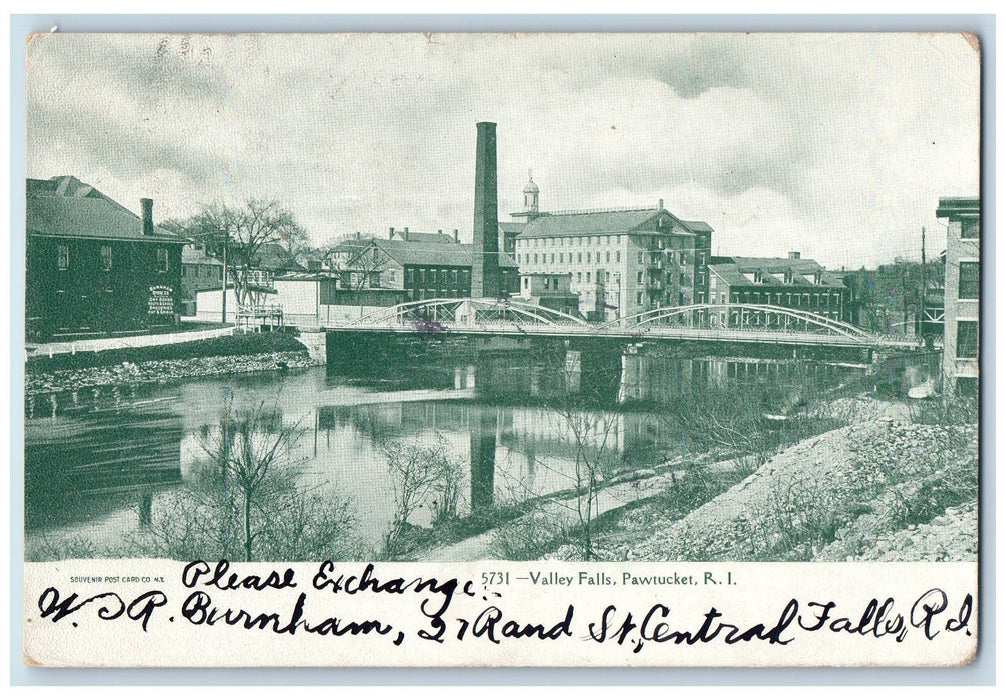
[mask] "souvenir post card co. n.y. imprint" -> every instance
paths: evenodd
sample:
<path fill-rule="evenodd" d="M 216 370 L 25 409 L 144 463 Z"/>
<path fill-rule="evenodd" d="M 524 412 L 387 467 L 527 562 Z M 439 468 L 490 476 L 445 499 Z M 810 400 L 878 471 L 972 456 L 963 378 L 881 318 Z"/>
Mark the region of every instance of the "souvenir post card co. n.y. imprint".
<path fill-rule="evenodd" d="M 961 34 L 232 34 L 55 34 L 33 37 L 27 47 L 27 125 L 24 446 L 24 655 L 27 663 L 44 666 L 667 666 L 960 665 L 977 649 L 979 310 L 981 293 L 980 46 Z"/>

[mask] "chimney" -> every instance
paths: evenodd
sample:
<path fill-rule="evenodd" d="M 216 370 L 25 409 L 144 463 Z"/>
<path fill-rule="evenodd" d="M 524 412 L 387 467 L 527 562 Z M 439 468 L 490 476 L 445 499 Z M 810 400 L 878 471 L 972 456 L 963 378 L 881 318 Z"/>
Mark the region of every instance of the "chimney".
<path fill-rule="evenodd" d="M 662 198 L 658 200 L 658 210 L 663 210 L 664 208 L 664 201 Z"/>
<path fill-rule="evenodd" d="M 496 123 L 480 121 L 477 125 L 477 136 L 473 238 L 473 260 L 471 282 L 471 295 L 476 298 L 483 297 L 497 298 L 502 294 L 502 274 L 499 267 L 498 244 L 499 227 L 498 223 Z"/>
<path fill-rule="evenodd" d="M 142 231 L 143 235 L 153 235 L 154 231 L 153 216 L 153 200 L 148 198 L 141 198 L 141 211 Z"/>
<path fill-rule="evenodd" d="M 796 251 L 792 251 L 788 253 L 788 258 L 791 259 L 795 260 L 800 259 L 800 252 Z"/>
<path fill-rule="evenodd" d="M 389 227 L 388 240 L 394 239 L 393 238 L 395 231 L 394 227 Z"/>
<path fill-rule="evenodd" d="M 458 229 L 454 229 L 453 232 L 453 236 L 455 243 L 459 243 L 459 233 Z"/>
<path fill-rule="evenodd" d="M 356 241 L 361 239 L 361 232 L 359 231 L 358 230 L 355 234 Z"/>
<path fill-rule="evenodd" d="M 443 230 L 442 229 L 438 229 L 438 234 L 443 234 Z"/>

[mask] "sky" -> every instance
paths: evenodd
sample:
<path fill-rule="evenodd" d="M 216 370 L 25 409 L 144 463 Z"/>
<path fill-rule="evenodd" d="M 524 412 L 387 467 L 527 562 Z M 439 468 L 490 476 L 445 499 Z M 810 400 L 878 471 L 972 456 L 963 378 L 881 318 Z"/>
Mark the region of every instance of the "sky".
<path fill-rule="evenodd" d="M 979 183 L 980 56 L 964 36 L 956 34 L 239 34 L 52 34 L 28 42 L 26 167 L 28 178 L 72 174 L 137 212 L 140 197 L 153 197 L 156 221 L 193 215 L 203 203 L 237 203 L 249 197 L 275 199 L 291 210 L 316 245 L 356 232 L 385 236 L 389 227 L 428 231 L 460 229 L 461 239 L 471 241 L 477 121 L 497 122 L 500 219 L 520 210 L 530 169 L 545 211 L 663 205 L 681 219 L 707 221 L 713 228 L 714 255 L 783 256 L 795 250 L 832 268 L 855 268 L 920 256 L 922 227 L 927 230 L 927 254 L 934 258 L 945 246 L 945 225 L 934 217 L 941 196 L 977 196 Z"/>

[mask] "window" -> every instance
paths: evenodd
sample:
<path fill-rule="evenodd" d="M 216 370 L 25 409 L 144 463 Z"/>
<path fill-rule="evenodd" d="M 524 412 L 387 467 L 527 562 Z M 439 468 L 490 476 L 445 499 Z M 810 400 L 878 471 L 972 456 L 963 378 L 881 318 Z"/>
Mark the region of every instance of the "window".
<path fill-rule="evenodd" d="M 555 253 L 552 253 L 550 258 L 550 262 L 554 264 L 556 260 L 556 258 Z"/>
<path fill-rule="evenodd" d="M 538 262 L 538 255 L 536 252 L 534 255 L 534 263 L 537 264 Z"/>
<path fill-rule="evenodd" d="M 611 260 L 611 255 L 609 250 L 605 254 L 605 262 L 610 264 Z"/>
<path fill-rule="evenodd" d="M 644 275 L 643 271 L 638 271 L 637 276 L 637 284 L 642 284 L 643 282 L 643 275 Z"/>
<path fill-rule="evenodd" d="M 157 248 L 156 253 L 156 257 L 157 271 L 163 273 L 169 271 L 169 257 L 167 248 Z"/>
<path fill-rule="evenodd" d="M 101 265 L 103 271 L 110 271 L 112 268 L 112 247 L 109 245 L 105 245 L 101 247 Z M 183 267 L 183 274 L 185 271 Z"/>
<path fill-rule="evenodd" d="M 642 265 L 643 263 L 644 265 L 644 255 L 643 251 L 639 251 L 638 256 L 638 264 Z"/>
<path fill-rule="evenodd" d="M 582 263 L 582 256 L 583 256 L 582 252 L 578 252 L 577 255 L 577 261 L 578 263 Z"/>
<path fill-rule="evenodd" d="M 524 277 L 523 284 L 525 290 L 527 290 L 529 286 L 529 279 L 528 277 Z"/>
<path fill-rule="evenodd" d="M 591 254 L 589 251 L 586 255 L 586 262 L 589 264 L 591 261 Z"/>
<path fill-rule="evenodd" d="M 979 327 L 977 321 L 959 321 L 957 325 L 957 358 L 978 358 L 978 353 Z"/>
<path fill-rule="evenodd" d="M 68 245 L 60 244 L 57 250 L 57 266 L 59 270 L 68 270 L 69 264 L 69 249 Z"/>
<path fill-rule="evenodd" d="M 370 273 L 369 286 L 372 288 L 379 288 L 381 285 L 381 275 L 379 271 L 375 271 Z"/>
<path fill-rule="evenodd" d="M 559 263 L 562 264 L 563 262 L 563 253 L 560 252 L 559 255 Z"/>
<path fill-rule="evenodd" d="M 586 281 L 589 285 L 591 278 L 591 273 L 588 271 L 586 274 Z"/>
<path fill-rule="evenodd" d="M 967 222 L 962 222 L 961 237 L 963 239 L 974 239 L 978 238 L 978 221 L 965 221 Z"/>
<path fill-rule="evenodd" d="M 642 304 L 642 299 L 643 295 L 642 292 L 637 292 L 636 299 L 637 306 Z"/>
<path fill-rule="evenodd" d="M 578 283 L 582 282 L 582 272 L 578 272 L 577 275 L 577 281 Z"/>
<path fill-rule="evenodd" d="M 979 262 L 961 262 L 958 294 L 959 299 L 978 299 L 980 287 L 979 266 Z"/>

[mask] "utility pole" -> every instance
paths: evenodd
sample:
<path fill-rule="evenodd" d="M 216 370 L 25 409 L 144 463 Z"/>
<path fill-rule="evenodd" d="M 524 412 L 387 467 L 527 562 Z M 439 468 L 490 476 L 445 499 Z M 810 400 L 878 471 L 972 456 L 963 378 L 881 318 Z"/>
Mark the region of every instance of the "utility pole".
<path fill-rule="evenodd" d="M 227 289 L 227 277 L 228 273 L 227 262 L 229 231 L 224 230 L 223 261 L 222 290 L 222 324 L 227 324 L 227 299 L 226 295 Z"/>
<path fill-rule="evenodd" d="M 921 287 L 920 319 L 918 332 L 920 336 L 925 337 L 927 349 L 929 345 L 931 337 L 923 333 L 924 328 L 928 326 L 926 322 L 926 304 L 927 282 L 926 245 L 925 239 L 926 235 L 925 227 L 922 227 L 922 264 Z"/>

